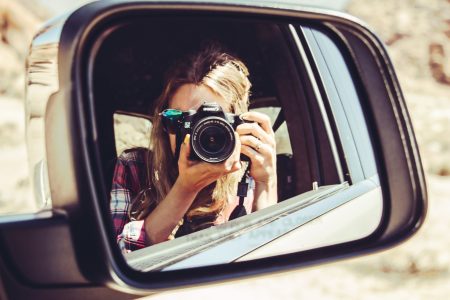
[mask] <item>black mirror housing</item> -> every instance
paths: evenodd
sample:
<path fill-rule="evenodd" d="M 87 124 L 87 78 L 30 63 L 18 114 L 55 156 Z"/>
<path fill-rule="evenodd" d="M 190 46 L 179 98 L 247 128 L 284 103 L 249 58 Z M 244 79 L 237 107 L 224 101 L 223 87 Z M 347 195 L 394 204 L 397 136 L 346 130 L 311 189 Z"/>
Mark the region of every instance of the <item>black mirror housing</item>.
<path fill-rule="evenodd" d="M 373 252 L 391 247 L 403 241 L 416 232 L 423 222 L 426 211 L 426 187 L 417 144 L 402 92 L 385 48 L 377 36 L 358 20 L 343 14 L 288 5 L 261 3 L 224 3 L 217 1 L 207 3 L 192 1 L 167 3 L 114 1 L 89 3 L 70 14 L 50 22 L 34 39 L 28 60 L 27 123 L 30 134 L 44 123 L 42 135 L 31 145 L 32 140 L 29 135 L 30 161 L 35 174 L 48 173 L 48 184 L 35 185 L 35 196 L 50 210 L 14 222 L 4 221 L 0 226 L 3 248 L 2 268 L 11 284 L 27 286 L 30 291 L 37 287 L 58 286 L 106 286 L 114 288 L 113 295 L 140 294 L 156 290 L 205 283 L 297 268 Z M 355 83 L 363 95 L 361 102 L 374 151 L 383 198 L 382 220 L 375 231 L 363 239 L 301 252 L 230 264 L 154 273 L 143 273 L 128 266 L 118 247 L 111 247 L 114 243 L 107 201 L 109 190 L 104 157 L 115 156 L 114 149 L 102 146 L 103 137 L 112 134 L 102 130 L 103 125 L 113 113 L 107 105 L 107 100 L 94 98 L 96 80 L 94 73 L 95 58 L 103 40 L 119 23 L 163 16 L 168 20 L 190 17 L 205 18 L 212 14 L 218 18 L 228 18 L 246 21 L 257 20 L 267 22 L 308 25 L 326 31 L 344 54 Z M 34 236 L 41 237 L 34 244 L 40 256 L 39 263 L 30 264 L 25 252 L 13 250 L 27 248 L 26 241 Z M 43 76 L 35 73 L 43 56 L 46 60 Z M 61 241 L 61 247 L 48 247 L 55 240 Z M 69 261 L 70 272 L 62 261 Z"/>

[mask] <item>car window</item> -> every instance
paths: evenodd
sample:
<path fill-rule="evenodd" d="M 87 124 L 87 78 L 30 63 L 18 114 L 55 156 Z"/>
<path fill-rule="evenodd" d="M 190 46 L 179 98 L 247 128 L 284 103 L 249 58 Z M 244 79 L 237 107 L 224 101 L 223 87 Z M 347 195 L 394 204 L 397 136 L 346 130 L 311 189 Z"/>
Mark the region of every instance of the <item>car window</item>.
<path fill-rule="evenodd" d="M 151 121 L 147 118 L 143 116 L 129 115 L 122 112 L 116 112 L 114 115 L 114 129 L 116 152 L 119 156 L 124 150 L 140 147 L 148 147 L 150 144 L 150 133 L 152 126 Z M 277 145 L 277 154 L 292 154 L 292 149 L 288 133 L 286 121 L 282 121 L 284 122 L 279 126 L 275 132 L 275 136 Z M 272 124 L 274 124 L 281 111 L 281 107 L 266 107 L 262 108 L 255 108 L 250 110 L 260 112 L 269 116 Z"/>
<path fill-rule="evenodd" d="M 116 152 L 118 157 L 124 150 L 140 147 L 149 147 L 150 143 L 150 136 L 149 134 L 152 126 L 150 120 L 144 117 L 129 115 L 124 113 L 116 112 L 114 115 L 114 131 Z"/>
<path fill-rule="evenodd" d="M 244 61 L 249 70 L 251 86 L 249 111 L 263 113 L 269 117 L 275 132 L 276 148 L 277 204 L 260 210 L 250 211 L 246 215 L 219 225 L 200 230 L 160 243 L 135 249 L 124 255 L 130 264 L 138 270 L 168 270 L 175 262 L 178 267 L 197 266 L 199 258 L 203 265 L 235 261 L 237 257 L 249 254 L 258 248 L 302 227 L 306 228 L 311 221 L 327 214 L 351 200 L 364 198 L 365 194 L 373 190 L 376 195 L 368 200 L 376 207 L 381 207 L 376 183 L 363 183 L 355 186 L 358 176 L 363 178 L 357 149 L 351 129 L 359 119 L 349 119 L 341 110 L 325 108 L 331 102 L 341 105 L 339 96 L 331 99 L 332 92 L 340 96 L 339 86 L 332 90 L 335 78 L 330 75 L 325 79 L 313 72 L 317 66 L 316 57 L 300 54 L 315 51 L 303 37 L 299 38 L 289 24 L 248 22 L 241 24 L 218 20 L 205 19 L 209 26 L 203 26 L 201 19 L 179 21 L 172 23 L 166 20 L 150 19 L 118 26 L 97 42 L 95 59 L 92 63 L 93 69 L 96 122 L 99 133 L 101 159 L 103 163 L 106 190 L 111 191 L 111 198 L 107 199 L 108 203 L 118 203 L 124 199 L 130 201 L 127 219 L 137 204 L 144 203 L 148 190 L 144 189 L 136 195 L 123 194 L 124 187 L 111 186 L 117 157 L 130 149 L 147 148 L 152 144 L 150 133 L 152 115 L 164 85 L 163 75 L 177 57 L 190 52 L 197 42 L 201 44 L 203 38 L 213 36 Z M 363 237 L 379 222 L 379 215 L 374 213 L 366 229 L 356 232 L 352 230 L 339 234 L 339 241 Z M 342 206 L 339 215 L 344 218 L 354 214 L 354 206 Z M 148 28 L 148 39 L 142 40 L 136 33 L 136 28 Z M 186 35 L 193 30 L 198 34 L 194 39 L 186 40 Z M 126 224 L 140 224 L 142 229 L 142 220 L 138 217 Z M 165 28 L 166 33 L 170 33 L 171 39 L 154 28 Z M 111 246 L 129 251 L 122 243 Z M 317 92 L 324 84 L 328 87 L 323 94 Z M 133 227 L 132 232 L 142 234 L 142 230 Z M 349 106 L 359 102 L 359 97 L 354 98 Z M 171 51 L 173 44 L 184 45 Z M 190 126 L 189 121 L 183 121 L 183 126 Z M 352 177 L 342 175 L 349 170 Z M 258 238 L 252 240 L 253 229 Z M 315 245 L 325 244 L 316 239 Z M 122 70 L 117 75 L 113 70 Z M 303 250 L 294 246 L 295 251 Z M 140 174 L 139 170 L 132 175 Z"/>
<path fill-rule="evenodd" d="M 292 147 L 290 141 L 287 124 L 284 120 L 275 130 L 275 135 L 277 146 L 277 154 L 288 154 L 292 155 Z M 277 118 L 279 118 L 281 111 L 281 107 L 275 107 L 265 107 L 250 109 L 253 111 L 257 111 L 266 114 L 270 119 L 273 126 L 276 122 Z"/>
<path fill-rule="evenodd" d="M 332 114 L 332 119 L 335 123 L 343 150 L 346 163 L 347 163 L 352 182 L 357 182 L 370 177 L 377 173 L 376 169 L 373 149 L 362 108 L 361 99 L 351 74 L 349 66 L 346 63 L 344 56 L 335 43 L 323 32 L 315 29 L 307 28 L 303 28 L 304 35 L 311 50 L 313 58 L 313 62 L 316 66 L 318 71 L 318 81 L 323 87 L 324 91 L 323 95 L 328 101 Z"/>

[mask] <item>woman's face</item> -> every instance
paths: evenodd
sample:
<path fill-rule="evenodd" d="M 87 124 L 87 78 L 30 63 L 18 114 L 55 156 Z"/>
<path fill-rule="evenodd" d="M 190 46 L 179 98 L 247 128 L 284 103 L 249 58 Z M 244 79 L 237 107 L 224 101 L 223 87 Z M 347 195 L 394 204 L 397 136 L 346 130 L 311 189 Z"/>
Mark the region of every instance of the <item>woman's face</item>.
<path fill-rule="evenodd" d="M 222 97 L 214 92 L 208 87 L 204 85 L 184 84 L 177 90 L 173 96 L 169 101 L 169 108 L 174 109 L 185 111 L 192 109 L 196 110 L 200 107 L 203 102 L 215 102 L 219 104 L 225 112 L 230 112 L 230 106 L 228 102 Z M 172 153 L 175 154 L 176 142 L 176 138 L 175 134 L 169 134 L 170 144 Z"/>

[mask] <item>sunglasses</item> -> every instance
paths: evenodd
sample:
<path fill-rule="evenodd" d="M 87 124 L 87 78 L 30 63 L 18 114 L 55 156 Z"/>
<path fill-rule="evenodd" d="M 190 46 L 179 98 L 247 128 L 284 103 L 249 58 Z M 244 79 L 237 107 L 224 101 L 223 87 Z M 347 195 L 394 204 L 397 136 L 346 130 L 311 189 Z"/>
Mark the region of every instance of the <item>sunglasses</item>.
<path fill-rule="evenodd" d="M 176 109 L 166 109 L 159 113 L 159 115 L 162 116 L 162 123 L 165 131 L 171 134 L 176 134 L 177 130 L 179 127 L 184 116 L 188 115 L 191 113 L 188 111 L 183 111 Z"/>

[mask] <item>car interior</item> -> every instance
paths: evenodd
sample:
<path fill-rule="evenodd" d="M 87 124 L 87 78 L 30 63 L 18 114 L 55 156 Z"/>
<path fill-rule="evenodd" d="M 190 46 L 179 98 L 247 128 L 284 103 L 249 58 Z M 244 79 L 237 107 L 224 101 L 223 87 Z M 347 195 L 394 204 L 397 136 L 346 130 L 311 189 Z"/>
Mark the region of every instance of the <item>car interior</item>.
<path fill-rule="evenodd" d="M 159 95 L 162 89 L 164 73 L 175 60 L 210 43 L 218 44 L 227 51 L 241 59 L 249 68 L 251 84 L 250 110 L 258 110 L 267 114 L 271 117 L 277 140 L 277 167 L 279 202 L 312 189 L 314 182 L 319 186 L 340 183 L 330 145 L 326 137 L 323 121 L 311 89 L 311 83 L 304 70 L 289 34 L 287 24 L 257 21 L 237 21 L 224 18 L 178 18 L 174 21 L 156 17 L 142 19 L 121 20 L 114 24 L 108 24 L 109 28 L 93 42 L 95 54 L 90 64 L 93 70 L 91 82 L 95 97 L 94 108 L 102 168 L 104 169 L 106 190 L 110 190 L 111 180 L 117 154 L 114 127 L 114 115 L 127 115 L 151 120 L 153 102 Z"/>

